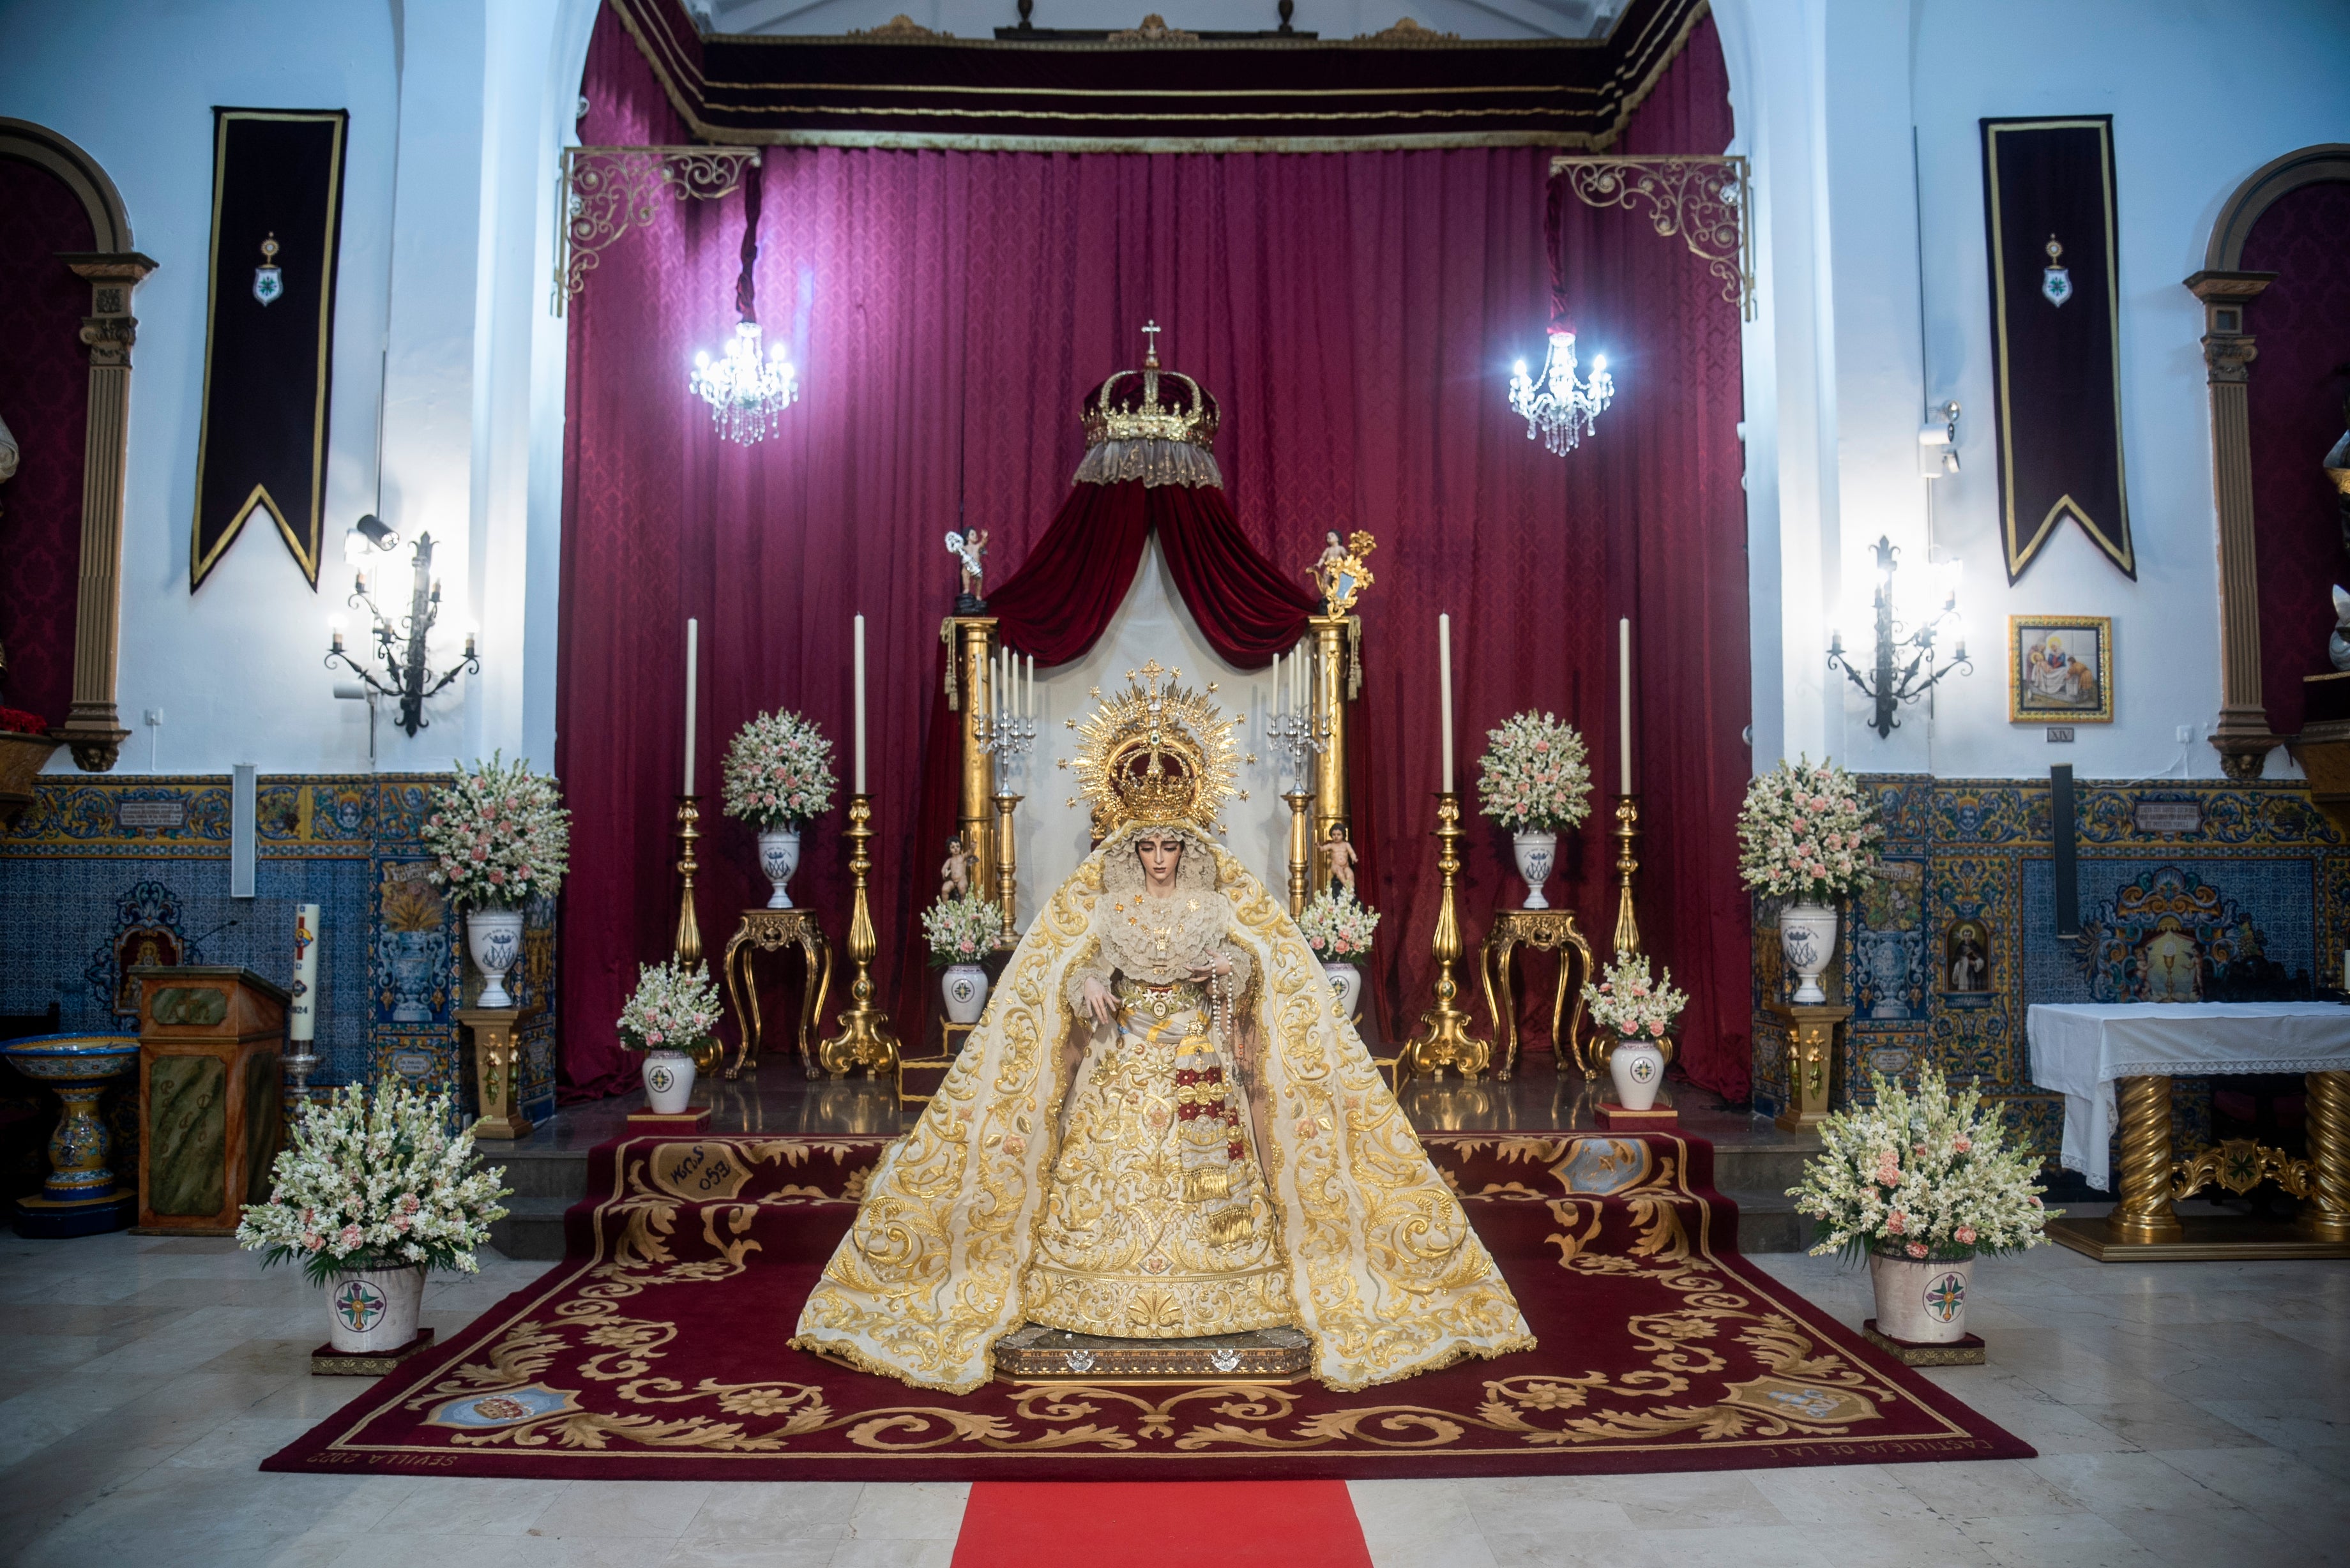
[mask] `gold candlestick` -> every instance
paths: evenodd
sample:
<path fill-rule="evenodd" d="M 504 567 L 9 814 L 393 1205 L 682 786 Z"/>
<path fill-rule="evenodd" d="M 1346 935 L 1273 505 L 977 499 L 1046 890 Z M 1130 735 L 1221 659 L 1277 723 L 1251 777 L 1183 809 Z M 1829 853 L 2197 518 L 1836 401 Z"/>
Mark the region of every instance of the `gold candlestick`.
<path fill-rule="evenodd" d="M 855 966 L 851 1009 L 837 1016 L 841 1033 L 821 1043 L 817 1054 L 820 1065 L 835 1079 L 861 1066 L 874 1077 L 898 1074 L 900 1048 L 886 1012 L 873 1004 L 875 987 L 869 972 L 870 962 L 878 954 L 878 939 L 869 913 L 868 876 L 872 865 L 868 846 L 874 835 L 870 795 L 859 793 L 850 796 L 847 836 L 852 846 L 850 867 L 854 882 L 847 953 Z"/>
<path fill-rule="evenodd" d="M 1298 789 L 1284 793 L 1282 797 L 1292 809 L 1288 851 L 1289 893 L 1289 911 L 1294 919 L 1302 913 L 1308 900 L 1314 844 L 1309 809 L 1315 798 L 1313 792 Z"/>
<path fill-rule="evenodd" d="M 1632 878 L 1639 865 L 1633 849 L 1638 832 L 1638 808 L 1635 795 L 1619 796 L 1615 814 L 1617 824 L 1611 834 L 1617 843 L 1616 868 L 1617 874 L 1618 899 L 1613 940 L 1616 952 L 1638 953 L 1640 950 L 1640 939 L 1635 911 Z"/>
<path fill-rule="evenodd" d="M 996 946 L 1001 950 L 1010 950 L 1017 944 L 1016 914 L 1016 859 L 1013 810 L 1024 797 L 1016 794 L 999 792 L 993 797 L 997 810 L 996 846 L 997 896 L 1002 909 L 1002 928 Z"/>
<path fill-rule="evenodd" d="M 1453 1004 L 1460 990 L 1453 971 L 1464 950 L 1457 914 L 1456 878 L 1461 864 L 1459 852 L 1461 807 L 1458 792 L 1438 793 L 1440 889 L 1440 909 L 1430 949 L 1437 966 L 1433 1007 L 1422 1014 L 1418 1030 L 1399 1053 L 1397 1077 L 1399 1084 L 1418 1074 L 1438 1075 L 1448 1066 L 1457 1069 L 1467 1081 L 1482 1074 L 1490 1059 L 1491 1045 L 1470 1033 L 1470 1016 Z"/>
<path fill-rule="evenodd" d="M 694 844 L 698 837 L 698 796 L 680 794 L 676 809 L 677 836 L 681 845 L 677 868 L 682 878 L 680 909 L 673 942 L 674 958 L 688 968 L 702 961 L 703 950 L 694 901 L 694 875 L 698 867 Z"/>

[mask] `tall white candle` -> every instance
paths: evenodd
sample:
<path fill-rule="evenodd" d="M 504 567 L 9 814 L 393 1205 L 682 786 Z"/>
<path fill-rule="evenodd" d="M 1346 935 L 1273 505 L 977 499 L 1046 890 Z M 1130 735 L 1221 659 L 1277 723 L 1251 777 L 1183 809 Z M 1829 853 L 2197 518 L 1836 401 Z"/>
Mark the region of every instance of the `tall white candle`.
<path fill-rule="evenodd" d="M 1276 718 L 1282 714 L 1286 706 L 1286 693 L 1283 682 L 1280 651 L 1276 650 L 1272 657 L 1271 680 L 1274 690 L 1273 711 Z"/>
<path fill-rule="evenodd" d="M 853 619 L 854 666 L 854 792 L 858 794 L 867 794 L 867 753 L 865 618 L 859 613 Z"/>
<path fill-rule="evenodd" d="M 1440 676 L 1441 693 L 1441 733 L 1442 790 L 1449 794 L 1454 788 L 1452 691 L 1449 612 L 1440 614 Z"/>
<path fill-rule="evenodd" d="M 1023 717 L 1033 721 L 1036 716 L 1035 685 L 1035 660 L 1033 656 L 1026 656 L 1025 671 L 1025 694 Z"/>
<path fill-rule="evenodd" d="M 689 618 L 687 628 L 685 701 L 685 748 L 682 793 L 690 796 L 695 794 L 695 752 L 698 680 L 698 619 Z"/>
<path fill-rule="evenodd" d="M 296 959 L 292 994 L 287 1012 L 289 1038 L 295 1044 L 307 1045 L 315 1037 L 321 907 L 315 902 L 296 905 L 295 935 Z"/>
<path fill-rule="evenodd" d="M 1628 797 L 1632 793 L 1631 739 L 1632 731 L 1629 620 L 1619 617 L 1619 750 L 1620 794 Z"/>

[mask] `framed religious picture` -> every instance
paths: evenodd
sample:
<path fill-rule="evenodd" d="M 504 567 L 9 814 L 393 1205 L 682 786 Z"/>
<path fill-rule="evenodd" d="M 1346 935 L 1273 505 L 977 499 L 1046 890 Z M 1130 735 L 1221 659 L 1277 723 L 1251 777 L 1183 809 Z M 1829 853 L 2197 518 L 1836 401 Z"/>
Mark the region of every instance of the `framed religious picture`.
<path fill-rule="evenodd" d="M 2113 639 L 2111 617 L 2026 616 L 2009 617 L 2009 694 L 2012 722 L 2067 723 L 2113 722 Z"/>

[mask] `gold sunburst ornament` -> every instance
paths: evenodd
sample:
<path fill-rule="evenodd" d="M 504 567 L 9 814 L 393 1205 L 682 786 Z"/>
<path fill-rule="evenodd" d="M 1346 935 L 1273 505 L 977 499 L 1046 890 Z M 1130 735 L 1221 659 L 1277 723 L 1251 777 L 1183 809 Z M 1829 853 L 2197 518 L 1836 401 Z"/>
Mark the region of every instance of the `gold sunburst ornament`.
<path fill-rule="evenodd" d="M 1079 733 L 1076 756 L 1059 764 L 1075 770 L 1081 793 L 1093 803 L 1093 833 L 1098 841 L 1131 823 L 1183 825 L 1222 833 L 1221 807 L 1233 794 L 1239 762 L 1232 722 L 1209 700 L 1216 686 L 1196 692 L 1179 684 L 1181 671 L 1163 668 L 1153 659 L 1139 671 L 1128 671 L 1128 689 L 1106 701 L 1082 724 L 1067 721 Z"/>

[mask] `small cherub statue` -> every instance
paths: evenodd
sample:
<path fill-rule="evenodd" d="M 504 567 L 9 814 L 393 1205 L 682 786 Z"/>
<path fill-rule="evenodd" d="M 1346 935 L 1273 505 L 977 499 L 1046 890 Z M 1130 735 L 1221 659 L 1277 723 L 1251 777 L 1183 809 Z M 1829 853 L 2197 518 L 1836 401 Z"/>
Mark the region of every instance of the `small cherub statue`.
<path fill-rule="evenodd" d="M 1319 846 L 1324 867 L 1324 881 L 1329 892 L 1334 896 L 1342 889 L 1349 896 L 1356 896 L 1356 865 L 1357 855 L 1351 846 L 1346 824 L 1334 822 L 1327 826 L 1325 842 Z"/>
<path fill-rule="evenodd" d="M 946 548 L 960 560 L 960 577 L 959 611 L 972 613 L 983 607 L 983 557 L 989 536 L 983 528 L 974 528 L 968 531 L 949 531 L 945 536 Z"/>
<path fill-rule="evenodd" d="M 1369 533 L 1358 530 L 1343 542 L 1336 530 L 1326 532 L 1326 547 L 1307 573 L 1323 597 L 1326 615 L 1342 616 L 1350 614 L 1359 594 L 1372 584 L 1372 575 L 1363 561 L 1377 546 Z"/>
<path fill-rule="evenodd" d="M 960 834 L 950 837 L 946 857 L 941 867 L 941 898 L 959 898 L 969 896 L 976 861 Z"/>

